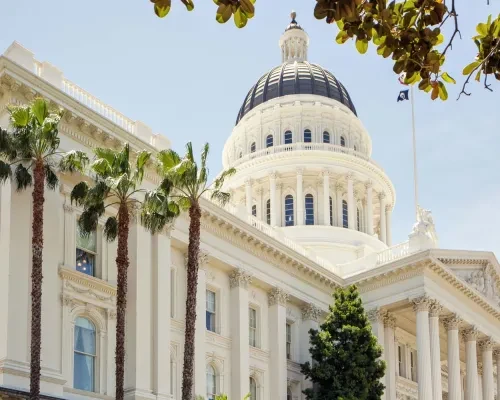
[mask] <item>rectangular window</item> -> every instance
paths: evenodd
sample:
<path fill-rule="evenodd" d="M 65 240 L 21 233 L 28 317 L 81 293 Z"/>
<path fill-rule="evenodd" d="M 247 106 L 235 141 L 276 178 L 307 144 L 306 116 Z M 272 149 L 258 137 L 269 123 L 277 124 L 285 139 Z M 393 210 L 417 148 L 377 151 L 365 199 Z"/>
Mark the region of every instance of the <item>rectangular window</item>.
<path fill-rule="evenodd" d="M 176 273 L 175 269 L 171 269 L 171 275 L 170 290 L 171 294 L 170 299 L 171 302 L 170 307 L 170 314 L 171 318 L 175 318 L 175 310 L 176 302 L 175 304 L 176 292 Z"/>
<path fill-rule="evenodd" d="M 288 360 L 291 360 L 291 356 L 292 340 L 291 324 L 287 323 L 286 326 L 286 356 Z"/>
<path fill-rule="evenodd" d="M 88 235 L 83 234 L 77 223 L 76 242 L 76 270 L 83 273 L 91 276 L 95 276 L 96 261 L 97 249 L 97 237 L 96 232 L 93 232 Z"/>
<path fill-rule="evenodd" d="M 254 308 L 249 308 L 249 342 L 250 346 L 255 347 L 257 347 L 257 312 Z"/>
<path fill-rule="evenodd" d="M 411 373 L 409 378 L 416 383 L 418 378 L 417 375 L 417 351 L 412 349 L 410 351 L 410 371 Z"/>
<path fill-rule="evenodd" d="M 216 317 L 216 293 L 212 291 L 208 290 L 206 290 L 206 329 L 212 332 L 216 331 L 215 325 Z"/>
<path fill-rule="evenodd" d="M 398 353 L 398 375 L 402 377 L 406 376 L 405 375 L 404 368 L 405 357 L 404 359 L 404 349 L 403 345 L 399 344 L 397 349 Z"/>

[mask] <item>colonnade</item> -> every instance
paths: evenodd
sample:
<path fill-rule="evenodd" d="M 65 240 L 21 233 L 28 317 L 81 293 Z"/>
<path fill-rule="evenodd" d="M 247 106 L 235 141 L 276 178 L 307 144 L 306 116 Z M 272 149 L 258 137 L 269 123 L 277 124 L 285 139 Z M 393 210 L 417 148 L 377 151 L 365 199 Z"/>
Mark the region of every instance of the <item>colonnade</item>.
<path fill-rule="evenodd" d="M 371 236 L 375 234 L 374 224 L 373 209 L 375 205 L 373 185 L 371 181 L 364 183 L 365 192 L 364 197 L 361 192 L 355 189 L 356 182 L 352 173 L 336 180 L 333 192 L 331 188 L 332 183 L 329 171 L 325 170 L 322 174 L 322 220 L 315 221 L 315 225 L 322 225 L 344 227 L 344 212 L 343 201 L 347 201 L 347 228 L 357 230 L 357 199 L 362 198 L 366 206 L 363 220 L 364 232 Z M 270 208 L 270 226 L 286 226 L 281 221 L 280 215 L 285 213 L 282 203 L 282 185 L 278 180 L 277 172 L 271 172 L 268 177 Z M 391 220 L 392 216 L 392 204 L 387 204 L 385 192 L 374 193 L 379 203 L 380 214 L 379 229 L 379 239 L 390 246 L 392 242 Z M 304 176 L 304 170 L 301 166 L 296 171 L 295 196 L 294 200 L 295 214 L 294 225 L 305 225 Z M 248 177 L 245 181 L 245 203 L 247 213 L 252 215 L 253 197 L 255 191 L 261 198 L 263 191 L 261 186 L 254 191 L 253 185 L 254 181 Z M 335 200 L 336 208 L 330 211 L 330 197 Z"/>

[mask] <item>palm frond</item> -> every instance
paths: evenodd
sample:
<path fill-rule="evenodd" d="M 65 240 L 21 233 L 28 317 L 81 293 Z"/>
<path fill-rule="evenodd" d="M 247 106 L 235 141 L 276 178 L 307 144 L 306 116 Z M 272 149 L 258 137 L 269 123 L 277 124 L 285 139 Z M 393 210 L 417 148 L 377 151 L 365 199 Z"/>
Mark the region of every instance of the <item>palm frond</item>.
<path fill-rule="evenodd" d="M 78 205 L 83 205 L 85 199 L 86 199 L 89 189 L 87 182 L 83 181 L 74 186 L 72 190 L 70 195 L 71 203 L 75 202 Z"/>
<path fill-rule="evenodd" d="M 43 98 L 39 97 L 38 97 L 32 102 L 31 107 L 31 112 L 35 117 L 37 120 L 39 125 L 41 126 L 43 125 L 46 118 L 47 118 L 49 114 L 47 102 Z"/>
<path fill-rule="evenodd" d="M 93 172 L 95 172 L 97 176 L 104 178 L 109 177 L 112 173 L 112 163 L 109 163 L 108 159 L 104 158 L 97 158 L 91 163 L 90 168 Z M 113 162 L 114 164 L 114 159 Z"/>
<path fill-rule="evenodd" d="M 83 204 L 88 207 L 96 206 L 104 203 L 109 194 L 110 190 L 108 185 L 105 181 L 99 180 L 90 188 L 88 188 Z"/>
<path fill-rule="evenodd" d="M 99 214 L 98 210 L 95 208 L 88 208 L 83 211 L 78 220 L 78 225 L 81 234 L 85 237 L 89 236 L 93 232 L 95 232 L 98 226 Z"/>
<path fill-rule="evenodd" d="M 128 143 L 125 143 L 125 144 L 121 151 L 117 154 L 117 158 L 118 164 L 115 168 L 120 168 L 116 171 L 119 171 L 124 174 L 130 174 L 130 147 Z"/>
<path fill-rule="evenodd" d="M 163 174 L 167 173 L 170 169 L 179 164 L 181 161 L 180 155 L 171 149 L 160 151 L 157 155 L 158 168 L 160 173 Z"/>
<path fill-rule="evenodd" d="M 72 150 L 66 153 L 62 158 L 59 163 L 59 167 L 62 172 L 68 172 L 72 173 L 77 172 L 83 173 L 89 163 L 89 159 L 86 153 L 81 151 Z"/>
<path fill-rule="evenodd" d="M 201 156 L 201 163 L 200 168 L 202 169 L 206 167 L 206 163 L 210 149 L 209 143 L 205 143 L 205 144 L 202 149 Z"/>
<path fill-rule="evenodd" d="M 30 172 L 23 164 L 19 163 L 16 168 L 15 171 L 15 179 L 17 186 L 17 191 L 21 191 L 25 189 L 32 184 L 32 176 Z"/>
<path fill-rule="evenodd" d="M 97 147 L 93 149 L 93 151 L 96 157 L 96 159 L 103 159 L 107 161 L 107 163 L 111 166 L 115 163 L 116 155 L 116 151 L 112 149 L 108 148 Z"/>
<path fill-rule="evenodd" d="M 59 184 L 59 180 L 57 175 L 53 170 L 49 164 L 45 164 L 44 166 L 45 174 L 45 180 L 47 187 L 51 190 L 55 190 Z"/>
<path fill-rule="evenodd" d="M 229 193 L 218 190 L 213 190 L 211 193 L 211 198 L 212 200 L 217 202 L 222 206 L 226 205 L 229 201 L 230 199 L 230 195 Z"/>
<path fill-rule="evenodd" d="M 193 150 L 192 142 L 188 142 L 186 145 L 186 153 L 185 157 L 193 163 L 195 163 L 194 155 Z"/>
<path fill-rule="evenodd" d="M 133 176 L 132 180 L 136 183 L 136 185 L 141 183 L 143 179 L 145 170 L 146 163 L 148 162 L 151 156 L 151 153 L 147 151 L 142 151 L 138 153 L 138 154 L 136 162 L 136 167 Z"/>
<path fill-rule="evenodd" d="M 106 221 L 104 226 L 103 233 L 107 241 L 110 242 L 114 241 L 116 239 L 118 232 L 118 223 L 117 218 L 113 216 L 114 217 L 108 217 Z"/>
<path fill-rule="evenodd" d="M 236 173 L 236 169 L 235 168 L 231 168 L 224 171 L 215 179 L 214 184 L 214 190 L 217 190 L 221 189 L 224 183 L 225 179 L 235 174 Z"/>
<path fill-rule="evenodd" d="M 0 183 L 2 183 L 11 178 L 12 174 L 11 166 L 3 161 L 1 159 L 0 161 Z"/>
<path fill-rule="evenodd" d="M 10 115 L 10 122 L 13 128 L 21 128 L 27 126 L 29 122 L 30 118 L 30 109 L 29 105 L 22 105 L 18 106 L 14 105 L 9 105 L 7 108 Z"/>
<path fill-rule="evenodd" d="M 12 135 L 10 134 L 5 130 L 1 128 L 0 129 L 0 154 L 6 155 L 6 154 L 10 153 L 12 146 Z"/>

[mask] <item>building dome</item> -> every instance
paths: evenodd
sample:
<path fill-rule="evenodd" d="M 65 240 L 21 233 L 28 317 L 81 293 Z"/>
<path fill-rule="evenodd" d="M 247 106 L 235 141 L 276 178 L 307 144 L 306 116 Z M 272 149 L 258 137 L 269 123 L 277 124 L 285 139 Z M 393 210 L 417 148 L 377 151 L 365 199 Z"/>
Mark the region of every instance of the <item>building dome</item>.
<path fill-rule="evenodd" d="M 239 111 L 236 124 L 251 110 L 261 104 L 272 99 L 289 95 L 306 94 L 311 94 L 325 97 L 339 101 L 350 109 L 356 115 L 356 110 L 348 92 L 342 84 L 335 77 L 332 73 L 316 64 L 312 64 L 304 60 L 290 60 L 272 69 L 261 77 L 248 93 Z"/>

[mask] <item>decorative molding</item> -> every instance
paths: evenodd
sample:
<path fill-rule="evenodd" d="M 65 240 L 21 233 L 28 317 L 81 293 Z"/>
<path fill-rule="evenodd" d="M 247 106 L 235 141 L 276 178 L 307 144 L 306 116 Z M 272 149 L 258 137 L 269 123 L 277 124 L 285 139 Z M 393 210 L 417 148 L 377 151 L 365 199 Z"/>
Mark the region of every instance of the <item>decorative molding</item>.
<path fill-rule="evenodd" d="M 302 308 L 302 320 L 305 321 L 310 321 L 308 320 L 319 322 L 322 311 L 315 304 L 311 303 L 308 304 Z"/>
<path fill-rule="evenodd" d="M 386 194 L 384 192 L 380 192 L 379 194 L 378 192 L 378 197 L 381 201 L 382 200 L 386 198 Z"/>
<path fill-rule="evenodd" d="M 413 307 L 414 312 L 429 311 L 431 304 L 432 300 L 429 296 L 425 295 L 424 295 L 417 298 L 411 300 Z"/>
<path fill-rule="evenodd" d="M 383 318 L 384 326 L 390 328 L 394 330 L 396 327 L 396 320 L 395 316 L 391 313 L 387 313 Z"/>
<path fill-rule="evenodd" d="M 386 310 L 378 308 L 373 308 L 375 309 L 368 310 L 366 313 L 368 318 L 371 323 L 382 322 L 383 322 L 388 313 Z"/>
<path fill-rule="evenodd" d="M 243 287 L 241 288 L 248 289 L 248 285 L 251 284 L 252 280 L 252 275 L 243 269 L 241 268 L 237 268 L 231 272 L 229 276 L 230 284 L 230 288 Z"/>
<path fill-rule="evenodd" d="M 439 317 L 441 313 L 443 310 L 443 306 L 436 300 L 432 300 L 430 304 L 429 311 L 429 316 L 432 317 Z"/>
<path fill-rule="evenodd" d="M 198 256 L 198 268 L 200 269 L 204 269 L 204 268 L 208 263 L 209 257 L 209 253 L 206 252 L 200 249 Z M 185 267 L 187 267 L 188 261 L 188 253 L 185 253 L 184 256 L 184 263 Z"/>
<path fill-rule="evenodd" d="M 444 318 L 443 320 L 443 324 L 447 330 L 458 330 L 463 321 L 458 315 L 454 314 L 452 315 Z"/>
<path fill-rule="evenodd" d="M 101 299 L 101 300 L 112 301 L 116 298 L 117 292 L 116 286 L 110 284 L 100 279 L 90 276 L 69 268 L 60 266 L 59 271 L 59 275 L 63 281 L 64 287 L 73 289 L 79 293 L 84 293 L 92 295 L 100 292 L 105 295 L 99 295 L 100 297 L 94 296 Z M 83 289 L 74 285 L 75 284 L 83 286 Z"/>
<path fill-rule="evenodd" d="M 110 320 L 116 320 L 117 316 L 117 314 L 116 310 L 111 309 L 107 309 L 107 318 Z"/>
<path fill-rule="evenodd" d="M 304 169 L 303 167 L 297 167 L 296 170 L 296 174 L 299 175 L 303 175 Z"/>
<path fill-rule="evenodd" d="M 470 327 L 472 328 L 465 329 L 465 330 L 461 332 L 464 342 L 477 341 L 477 340 L 479 336 L 479 332 L 477 328 L 475 327 Z"/>
<path fill-rule="evenodd" d="M 269 174 L 270 181 L 271 180 L 276 180 L 278 177 L 278 173 L 275 171 L 271 171 Z"/>
<path fill-rule="evenodd" d="M 478 345 L 482 352 L 483 351 L 492 351 L 495 345 L 495 343 L 493 339 L 491 338 L 487 338 L 478 342 Z"/>
<path fill-rule="evenodd" d="M 364 185 L 367 190 L 369 190 L 373 188 L 373 181 L 370 180 L 366 182 L 365 181 Z"/>
<path fill-rule="evenodd" d="M 74 211 L 74 207 L 69 204 L 66 204 L 66 202 L 63 206 L 64 211 L 69 214 L 72 214 Z"/>
<path fill-rule="evenodd" d="M 287 302 L 289 299 L 289 294 L 284 290 L 278 287 L 274 287 L 269 293 L 268 291 L 268 302 L 269 306 L 279 305 L 282 306 L 286 307 Z"/>

